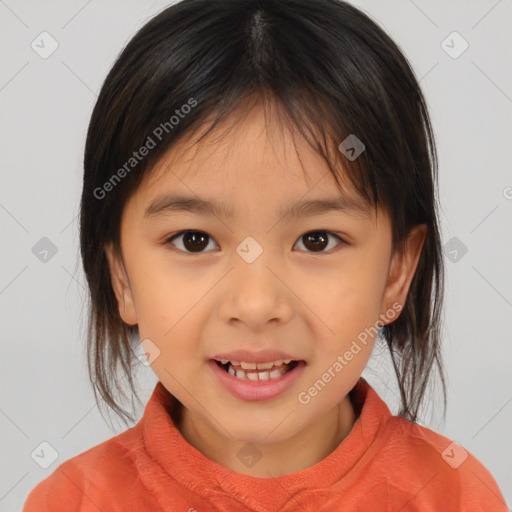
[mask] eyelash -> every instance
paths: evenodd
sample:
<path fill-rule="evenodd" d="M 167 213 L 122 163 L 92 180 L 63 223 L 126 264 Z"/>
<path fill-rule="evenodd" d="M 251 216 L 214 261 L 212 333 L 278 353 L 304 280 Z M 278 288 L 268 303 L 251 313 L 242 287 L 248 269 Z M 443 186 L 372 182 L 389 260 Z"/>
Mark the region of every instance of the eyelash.
<path fill-rule="evenodd" d="M 198 233 L 206 235 L 210 240 L 213 240 L 211 236 L 206 233 L 207 232 L 196 230 L 183 230 L 167 238 L 164 242 L 165 245 L 172 244 L 173 241 L 186 233 Z M 299 241 L 305 236 L 309 234 L 324 233 L 331 236 L 336 238 L 341 242 L 337 245 L 348 245 L 341 237 L 330 231 L 326 230 L 312 230 L 314 231 L 309 231 L 300 236 L 298 240 Z M 205 251 L 193 252 L 176 248 L 177 250 L 186 254 L 203 254 L 211 251 Z M 327 251 L 305 251 L 311 254 L 324 254 L 329 253 L 332 249 L 332 248 Z"/>

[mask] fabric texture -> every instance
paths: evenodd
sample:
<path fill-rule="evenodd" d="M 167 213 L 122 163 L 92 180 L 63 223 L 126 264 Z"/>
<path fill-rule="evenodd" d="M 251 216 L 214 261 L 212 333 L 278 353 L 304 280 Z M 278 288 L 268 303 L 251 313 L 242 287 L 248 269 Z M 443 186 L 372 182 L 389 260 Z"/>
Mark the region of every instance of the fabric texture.
<path fill-rule="evenodd" d="M 280 477 L 258 478 L 236 473 L 209 459 L 186 441 L 172 419 L 178 401 L 158 382 L 138 423 L 128 430 L 64 462 L 32 490 L 25 503 L 23 512 L 139 512 L 143 511 L 220 512 L 281 512 L 285 511 L 380 512 L 509 512 L 505 501 L 494 479 L 483 465 L 462 447 L 439 434 L 391 414 L 387 406 L 362 376 L 351 394 L 358 416 L 350 433 L 332 453 L 310 468 Z"/>

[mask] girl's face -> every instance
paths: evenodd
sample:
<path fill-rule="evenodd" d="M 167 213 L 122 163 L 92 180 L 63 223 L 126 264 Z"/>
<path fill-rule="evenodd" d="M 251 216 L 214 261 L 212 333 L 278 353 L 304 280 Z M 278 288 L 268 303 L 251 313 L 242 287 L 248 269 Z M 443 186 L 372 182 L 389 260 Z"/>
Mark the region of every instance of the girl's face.
<path fill-rule="evenodd" d="M 121 317 L 127 324 L 137 324 L 144 349 L 159 380 L 184 406 L 184 418 L 191 418 L 198 429 L 210 436 L 263 446 L 298 438 L 341 406 L 352 407 L 346 395 L 357 382 L 371 354 L 376 328 L 397 318 L 413 276 L 424 237 L 423 229 L 413 230 L 405 257 L 391 256 L 391 225 L 385 213 L 370 211 L 351 187 L 341 194 L 324 160 L 302 139 L 296 139 L 300 161 L 289 132 L 268 138 L 262 109 L 255 109 L 221 141 L 210 144 L 206 141 L 194 148 L 184 140 L 167 153 L 125 206 L 121 224 L 121 239 L 124 267 L 107 248 Z M 212 360 L 223 355 L 229 360 L 263 362 L 284 359 L 302 361 L 297 367 L 278 379 L 261 381 L 237 380 Z M 347 209 L 296 208 L 304 201 L 340 201 L 345 198 Z M 185 196 L 196 202 L 209 201 L 216 213 L 189 203 L 187 209 L 170 206 L 172 196 Z M 311 179 L 307 182 L 301 169 L 301 160 Z M 280 353 L 257 356 L 261 351 L 275 351 Z M 227 356 L 236 351 L 248 351 L 245 355 Z"/>

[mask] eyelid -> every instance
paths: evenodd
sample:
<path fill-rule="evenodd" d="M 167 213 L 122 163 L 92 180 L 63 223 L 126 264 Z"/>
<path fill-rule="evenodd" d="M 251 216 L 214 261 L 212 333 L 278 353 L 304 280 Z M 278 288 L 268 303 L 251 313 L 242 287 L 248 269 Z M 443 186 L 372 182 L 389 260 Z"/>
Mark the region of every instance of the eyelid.
<path fill-rule="evenodd" d="M 326 251 L 321 251 L 317 252 L 313 251 L 299 251 L 309 255 L 327 255 L 337 250 L 339 246 L 344 245 L 348 245 L 348 243 L 339 235 L 335 232 L 325 229 L 315 229 L 313 230 L 309 230 L 300 235 L 296 242 L 295 241 L 294 247 L 306 234 L 313 233 L 327 233 L 329 236 L 337 238 L 339 242 L 336 246 Z"/>
<path fill-rule="evenodd" d="M 172 248 L 180 253 L 191 255 L 197 255 L 206 254 L 212 251 L 207 251 L 195 252 L 197 253 L 182 250 L 175 247 L 172 243 L 175 239 L 184 234 L 189 232 L 205 234 L 211 241 L 215 239 L 205 231 L 197 229 L 186 229 L 175 233 L 165 238 L 163 242 L 164 246 L 170 245 L 174 247 Z M 218 245 L 215 241 L 216 246 L 218 247 Z"/>
<path fill-rule="evenodd" d="M 321 251 L 317 252 L 311 251 L 299 251 L 314 255 L 317 254 L 329 254 L 332 250 L 337 248 L 340 245 L 349 245 L 349 243 L 341 236 L 335 232 L 325 229 L 312 229 L 314 230 L 309 230 L 300 235 L 294 245 L 299 241 L 307 234 L 321 232 L 336 237 L 340 242 L 339 244 L 327 251 Z M 197 229 L 186 229 L 177 232 L 165 238 L 163 242 L 164 245 L 173 245 L 172 242 L 180 236 L 188 232 L 192 232 L 205 234 L 210 240 L 216 240 L 210 234 L 205 231 Z M 174 249 L 181 253 L 192 255 L 197 255 L 206 254 L 212 251 L 190 252 L 184 251 L 173 246 Z M 215 245 L 219 246 L 215 241 Z"/>

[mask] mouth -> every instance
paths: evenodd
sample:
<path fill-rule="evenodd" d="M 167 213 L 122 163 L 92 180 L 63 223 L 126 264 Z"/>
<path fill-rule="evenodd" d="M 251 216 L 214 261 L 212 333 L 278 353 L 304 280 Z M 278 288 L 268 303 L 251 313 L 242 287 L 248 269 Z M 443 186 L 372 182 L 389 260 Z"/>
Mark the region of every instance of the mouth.
<path fill-rule="evenodd" d="M 212 360 L 224 371 L 230 375 L 240 380 L 262 381 L 269 380 L 275 380 L 290 372 L 302 362 L 305 364 L 305 361 L 291 360 L 280 360 L 263 363 L 247 363 L 242 361 L 216 360 Z"/>
<path fill-rule="evenodd" d="M 248 402 L 271 400 L 291 389 L 298 381 L 304 373 L 307 363 L 303 360 L 278 360 L 263 362 L 247 362 L 222 359 L 208 359 L 208 365 L 213 371 L 214 376 L 223 388 L 236 398 Z"/>

